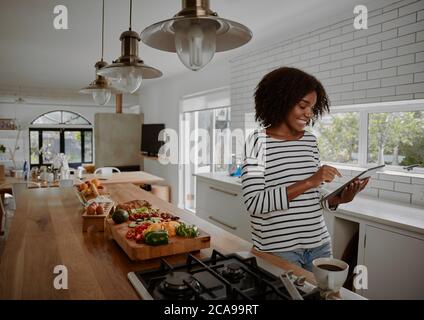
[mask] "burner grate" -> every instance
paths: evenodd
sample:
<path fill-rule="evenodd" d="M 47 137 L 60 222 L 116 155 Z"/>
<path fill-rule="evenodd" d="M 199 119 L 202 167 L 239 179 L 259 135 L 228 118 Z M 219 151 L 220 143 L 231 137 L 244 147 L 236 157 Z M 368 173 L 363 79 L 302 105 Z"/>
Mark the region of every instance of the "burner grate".
<path fill-rule="evenodd" d="M 237 300 L 288 300 L 292 298 L 278 277 L 259 267 L 255 257 L 243 258 L 235 254 L 225 255 L 214 249 L 209 259 L 201 260 L 191 254 L 187 256 L 186 263 L 173 266 L 165 259 L 161 259 L 160 269 L 139 272 L 135 272 L 136 279 L 147 291 L 153 299 L 167 299 L 222 300 L 230 299 Z M 305 298 L 314 299 L 316 295 L 301 293 Z"/>

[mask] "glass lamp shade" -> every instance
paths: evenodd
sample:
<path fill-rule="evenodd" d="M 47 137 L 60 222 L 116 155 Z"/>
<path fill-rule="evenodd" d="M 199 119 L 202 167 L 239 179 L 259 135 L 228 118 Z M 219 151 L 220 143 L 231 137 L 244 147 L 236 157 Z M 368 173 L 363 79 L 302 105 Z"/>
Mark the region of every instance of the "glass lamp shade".
<path fill-rule="evenodd" d="M 182 63 L 188 68 L 194 71 L 197 71 L 201 69 L 210 62 L 214 55 L 216 50 L 216 36 L 217 24 L 210 20 L 193 19 L 189 20 L 176 21 L 172 24 L 175 31 L 175 46 L 177 54 Z"/>
<path fill-rule="evenodd" d="M 79 92 L 83 94 L 91 94 L 93 98 L 94 101 L 99 105 L 104 105 L 108 103 L 111 97 L 111 88 L 109 87 L 103 87 L 100 85 L 94 82 L 87 87 L 86 87 L 80 90 Z"/>
<path fill-rule="evenodd" d="M 135 66 L 114 66 L 113 65 L 103 68 L 96 73 L 98 74 L 107 77 L 111 83 L 112 87 L 124 93 L 134 93 L 140 87 L 142 80 L 142 69 Z"/>
<path fill-rule="evenodd" d="M 92 96 L 95 102 L 99 105 L 104 105 L 108 103 L 111 97 L 111 91 L 107 89 L 97 89 L 92 91 Z"/>

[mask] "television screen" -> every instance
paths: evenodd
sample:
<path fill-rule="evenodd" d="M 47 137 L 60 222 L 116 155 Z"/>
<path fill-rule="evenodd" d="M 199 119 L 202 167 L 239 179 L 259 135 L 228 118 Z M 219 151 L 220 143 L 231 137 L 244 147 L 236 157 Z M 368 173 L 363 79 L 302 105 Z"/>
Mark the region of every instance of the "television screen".
<path fill-rule="evenodd" d="M 147 153 L 148 156 L 154 156 L 158 155 L 159 149 L 164 143 L 163 141 L 159 141 L 159 134 L 161 130 L 165 129 L 165 124 L 143 124 L 142 126 L 141 147 L 141 151 Z"/>

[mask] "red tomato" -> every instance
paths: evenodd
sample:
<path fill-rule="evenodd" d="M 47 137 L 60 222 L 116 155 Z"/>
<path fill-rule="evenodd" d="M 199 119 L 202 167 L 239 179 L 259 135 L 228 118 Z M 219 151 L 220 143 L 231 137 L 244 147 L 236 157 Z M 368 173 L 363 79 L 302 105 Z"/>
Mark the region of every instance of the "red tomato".
<path fill-rule="evenodd" d="M 133 239 L 134 239 L 135 235 L 135 232 L 132 230 L 128 230 L 127 235 L 126 233 L 126 238 L 130 240 Z"/>
<path fill-rule="evenodd" d="M 144 239 L 143 234 L 137 234 L 135 237 L 135 241 L 138 242 L 138 243 L 143 241 Z"/>

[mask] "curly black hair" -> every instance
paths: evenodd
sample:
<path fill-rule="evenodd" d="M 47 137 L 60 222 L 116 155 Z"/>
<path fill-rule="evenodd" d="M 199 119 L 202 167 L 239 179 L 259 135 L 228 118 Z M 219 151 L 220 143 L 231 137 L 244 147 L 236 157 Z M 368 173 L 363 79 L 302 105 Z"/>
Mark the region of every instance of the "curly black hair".
<path fill-rule="evenodd" d="M 311 92 L 315 91 L 317 95 L 317 102 L 313 109 L 312 125 L 325 112 L 329 112 L 329 99 L 323 85 L 313 76 L 299 69 L 287 67 L 282 67 L 272 71 L 264 76 L 257 86 L 254 97 L 255 99 L 255 120 L 265 127 L 281 124 L 295 105 L 300 102 L 303 97 Z"/>

